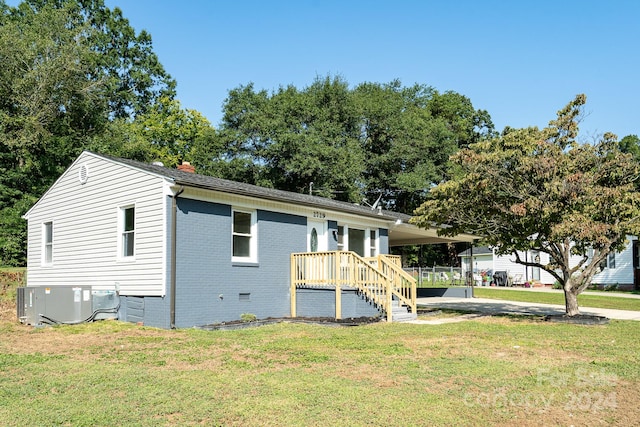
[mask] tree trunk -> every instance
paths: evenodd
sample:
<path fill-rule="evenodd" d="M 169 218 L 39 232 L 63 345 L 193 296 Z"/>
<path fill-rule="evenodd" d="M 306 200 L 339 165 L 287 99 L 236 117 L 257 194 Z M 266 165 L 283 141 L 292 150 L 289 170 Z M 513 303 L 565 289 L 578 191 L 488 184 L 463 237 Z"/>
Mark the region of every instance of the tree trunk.
<path fill-rule="evenodd" d="M 574 316 L 580 314 L 579 311 L 576 290 L 572 289 L 564 289 L 566 311 L 566 315 L 570 316 Z"/>

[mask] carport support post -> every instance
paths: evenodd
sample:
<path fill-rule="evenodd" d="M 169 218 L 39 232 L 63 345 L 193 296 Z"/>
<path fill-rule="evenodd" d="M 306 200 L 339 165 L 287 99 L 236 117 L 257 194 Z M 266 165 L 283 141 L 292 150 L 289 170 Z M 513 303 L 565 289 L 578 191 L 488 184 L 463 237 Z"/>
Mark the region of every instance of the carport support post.
<path fill-rule="evenodd" d="M 342 318 L 341 313 L 342 313 L 341 300 L 341 288 L 340 283 L 336 281 L 335 294 L 335 318 L 338 319 L 338 320 Z"/>
<path fill-rule="evenodd" d="M 473 241 L 470 246 L 470 273 L 467 274 L 470 274 L 471 287 L 474 287 L 475 285 L 474 271 L 473 264 L 474 266 L 473 251 Z"/>
<path fill-rule="evenodd" d="M 296 264 L 296 260 L 293 254 L 291 254 L 290 273 L 290 301 L 291 317 L 294 318 L 296 317 L 296 311 L 297 309 L 296 304 L 297 300 L 296 287 L 296 272 L 295 268 Z"/>

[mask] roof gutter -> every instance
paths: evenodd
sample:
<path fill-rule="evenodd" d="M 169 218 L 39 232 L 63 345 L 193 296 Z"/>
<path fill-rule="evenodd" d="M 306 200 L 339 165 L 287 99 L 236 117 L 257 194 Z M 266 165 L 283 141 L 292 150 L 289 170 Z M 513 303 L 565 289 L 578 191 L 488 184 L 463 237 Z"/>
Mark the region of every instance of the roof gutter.
<path fill-rule="evenodd" d="M 170 328 L 175 330 L 176 326 L 175 324 L 176 300 L 176 284 L 177 280 L 176 263 L 177 241 L 176 243 L 177 229 L 177 198 L 185 191 L 184 186 L 181 186 L 179 190 L 172 196 L 171 219 L 171 257 L 170 264 L 171 272 L 170 295 Z"/>

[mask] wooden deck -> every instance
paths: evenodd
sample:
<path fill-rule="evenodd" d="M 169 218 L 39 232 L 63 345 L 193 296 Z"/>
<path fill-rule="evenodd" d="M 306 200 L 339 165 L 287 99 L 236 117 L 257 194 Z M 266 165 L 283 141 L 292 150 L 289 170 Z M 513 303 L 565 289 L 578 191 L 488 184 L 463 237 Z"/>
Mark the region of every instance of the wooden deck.
<path fill-rule="evenodd" d="M 291 254 L 291 316 L 296 318 L 296 292 L 297 288 L 316 287 L 335 289 L 336 301 L 336 318 L 340 320 L 342 311 L 341 298 L 341 288 L 355 288 L 368 300 L 372 302 L 385 312 L 388 321 L 392 321 L 392 310 L 393 302 L 406 306 L 411 313 L 416 313 L 416 281 L 413 277 L 402 270 L 399 256 L 387 255 L 378 255 L 377 257 L 365 258 L 359 256 L 353 252 L 343 251 L 333 251 L 329 252 L 297 253 Z"/>

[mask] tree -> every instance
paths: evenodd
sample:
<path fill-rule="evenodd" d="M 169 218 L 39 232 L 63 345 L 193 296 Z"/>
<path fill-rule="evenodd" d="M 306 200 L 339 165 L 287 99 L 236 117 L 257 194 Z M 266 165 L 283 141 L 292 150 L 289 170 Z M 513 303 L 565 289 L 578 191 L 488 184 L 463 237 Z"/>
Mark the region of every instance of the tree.
<path fill-rule="evenodd" d="M 122 134 L 122 129 L 113 128 L 114 119 L 133 121 L 136 116 L 146 113 L 162 96 L 173 97 L 175 83 L 164 70 L 152 50 L 150 36 L 143 32 L 136 34 L 117 8 L 112 11 L 105 7 L 102 0 L 28 0 L 15 7 L 10 7 L 0 0 L 0 135 L 0 264 L 23 265 L 25 255 L 24 242 L 15 245 L 25 234 L 26 224 L 19 218 L 80 152 L 104 134 Z M 137 151 L 143 144 L 134 144 Z"/>
<path fill-rule="evenodd" d="M 483 138 L 493 127 L 486 112 L 476 111 L 466 97 L 450 92 L 441 95 L 432 88 L 422 85 L 403 87 L 400 81 L 395 80 L 387 84 L 363 83 L 353 89 L 340 77 L 317 78 L 311 85 L 301 90 L 293 86 L 282 87 L 270 94 L 265 91 L 255 91 L 252 84 L 231 90 L 224 106 L 224 116 L 219 135 L 224 154 L 212 159 L 210 168 L 229 173 L 226 177 L 297 192 L 312 191 L 316 194 L 359 203 L 364 199 L 372 204 L 377 200 L 388 209 L 409 213 L 423 201 L 430 185 L 439 182 L 446 176 L 448 159 L 459 147 Z"/>
<path fill-rule="evenodd" d="M 382 193 L 386 208 L 409 214 L 424 201 L 429 187 L 447 177 L 448 158 L 460 148 L 483 138 L 493 131 L 493 125 L 486 111 L 474 109 L 469 99 L 454 92 L 440 93 L 431 87 L 417 84 L 410 87 L 403 87 L 398 79 L 387 84 L 363 83 L 354 89 L 362 121 L 361 145 L 367 153 L 365 175 L 367 196 L 373 198 Z"/>
<path fill-rule="evenodd" d="M 553 275 L 564 290 L 567 316 L 579 315 L 577 295 L 586 289 L 601 263 L 611 251 L 620 251 L 626 246 L 626 235 L 640 233 L 640 194 L 634 186 L 640 170 L 631 155 L 620 152 L 615 135 L 606 133 L 597 144 L 581 144 L 577 142 L 578 122 L 586 97 L 580 94 L 559 113 L 556 120 L 550 122 L 547 128 L 507 129 L 498 137 L 471 145 L 452 156 L 455 172 L 453 178 L 432 189 L 428 200 L 416 211 L 412 223 L 423 227 L 448 224 L 441 232 L 448 235 L 466 232 L 482 236 L 487 244 L 495 247 L 498 254 L 514 253 L 517 263 L 541 268 Z M 551 262 L 546 264 L 520 258 L 517 251 L 535 250 L 549 254 Z"/>
<path fill-rule="evenodd" d="M 624 153 L 628 153 L 633 155 L 633 156 L 636 161 L 640 161 L 640 138 L 636 135 L 627 135 L 620 140 L 619 145 L 620 150 Z"/>
<path fill-rule="evenodd" d="M 231 90 L 224 106 L 224 115 L 219 137 L 226 148 L 224 155 L 215 159 L 216 163 L 228 163 L 227 172 L 232 173 L 228 178 L 295 192 L 306 192 L 358 203 L 361 199 L 361 172 L 364 156 L 359 144 L 359 122 L 352 95 L 343 79 L 327 77 L 323 79 L 318 78 L 309 87 L 299 90 L 293 86 L 281 87 L 272 94 L 262 91 L 256 92 L 251 84 Z"/>

